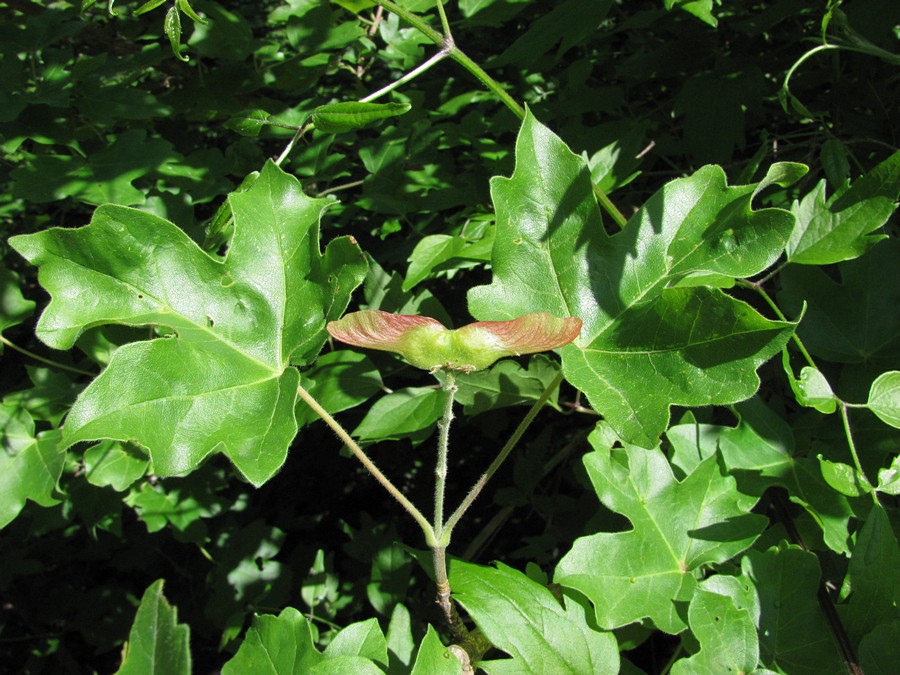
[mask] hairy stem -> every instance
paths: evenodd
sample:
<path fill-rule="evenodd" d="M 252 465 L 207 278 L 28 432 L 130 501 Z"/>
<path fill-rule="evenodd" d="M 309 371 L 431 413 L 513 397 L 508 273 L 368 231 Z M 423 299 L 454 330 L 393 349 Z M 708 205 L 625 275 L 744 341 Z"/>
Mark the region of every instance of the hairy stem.
<path fill-rule="evenodd" d="M 437 545 L 435 534 L 431 525 L 423 515 L 407 498 L 377 467 L 362 449 L 339 423 L 331 416 L 305 388 L 298 384 L 297 390 L 299 395 L 326 423 L 347 446 L 365 467 L 417 522 L 424 533 L 427 545 L 431 547 Z"/>
<path fill-rule="evenodd" d="M 760 295 L 761 297 L 772 310 L 778 319 L 782 321 L 790 321 L 784 314 L 775 302 L 762 287 L 760 284 L 751 282 L 744 280 L 738 280 L 738 284 L 745 288 L 751 289 Z M 803 343 L 795 333 L 791 338 L 809 365 L 816 368 L 815 362 Z"/>
<path fill-rule="evenodd" d="M 435 488 L 433 529 L 437 538 L 440 542 L 444 519 L 444 507 L 447 471 L 447 460 L 449 448 L 449 432 L 453 417 L 453 404 L 457 390 L 455 375 L 448 371 L 443 389 L 446 396 L 442 418 L 438 422 L 438 436 L 437 459 L 435 471 Z"/>
<path fill-rule="evenodd" d="M 869 494 L 876 506 L 879 505 L 877 494 L 875 489 L 869 481 L 862 467 L 855 444 L 849 422 L 848 405 L 842 401 L 839 404 L 839 409 L 848 445 L 857 471 L 862 478 L 862 483 L 861 487 Z"/>
<path fill-rule="evenodd" d="M 546 402 L 563 380 L 563 375 L 560 371 L 541 396 L 531 408 L 486 471 L 478 480 L 467 495 L 442 528 L 440 541 L 445 545 L 449 542 L 452 531 L 455 526 L 480 493 L 486 484 L 499 468 L 511 452 Z"/>

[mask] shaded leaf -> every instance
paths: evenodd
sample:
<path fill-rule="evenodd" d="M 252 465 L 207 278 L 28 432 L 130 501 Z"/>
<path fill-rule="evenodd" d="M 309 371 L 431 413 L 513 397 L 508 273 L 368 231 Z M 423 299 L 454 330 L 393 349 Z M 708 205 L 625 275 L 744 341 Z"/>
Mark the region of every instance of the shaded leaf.
<path fill-rule="evenodd" d="M 342 102 L 318 106 L 312 113 L 311 120 L 317 130 L 327 133 L 341 133 L 354 130 L 375 122 L 404 114 L 410 110 L 412 106 L 407 103 L 383 103 Z"/>
<path fill-rule="evenodd" d="M 29 499 L 43 506 L 50 506 L 59 502 L 52 495 L 65 463 L 65 451 L 59 448 L 60 431 L 56 430 L 46 431 L 34 436 L 34 421 L 26 411 L 4 404 L 0 404 L 0 471 L 0 529 L 16 518 Z"/>
<path fill-rule="evenodd" d="M 736 492 L 734 479 L 724 473 L 715 456 L 702 460 L 682 482 L 676 481 L 668 462 L 659 450 L 648 451 L 628 446 L 623 450 L 611 450 L 601 445 L 601 438 L 596 431 L 589 437 L 596 450 L 583 460 L 599 499 L 606 507 L 627 517 L 633 527 L 627 532 L 601 533 L 579 538 L 557 566 L 554 581 L 583 592 L 595 605 L 598 624 L 607 628 L 619 627 L 649 617 L 659 629 L 675 634 L 685 628 L 684 613 L 696 587 L 696 571 L 705 565 L 725 561 L 747 548 L 765 527 L 766 519 L 749 512 L 757 499 Z"/>
<path fill-rule="evenodd" d="M 841 595 L 848 596 L 845 603 L 838 606 L 838 612 L 850 638 L 855 645 L 867 634 L 878 627 L 900 619 L 900 547 L 886 511 L 880 506 L 876 506 L 870 512 L 858 534 Z"/>
<path fill-rule="evenodd" d="M 53 297 L 38 323 L 38 336 L 52 347 L 69 348 L 88 327 L 116 322 L 134 325 L 160 324 L 175 332 L 162 338 L 124 345 L 115 352 L 108 367 L 80 396 L 66 419 L 64 444 L 103 438 L 138 442 L 150 452 L 154 472 L 160 475 L 184 474 L 194 469 L 209 453 L 224 452 L 253 484 L 260 485 L 280 468 L 297 429 L 294 414 L 298 373 L 288 365 L 310 361 L 325 342 L 324 323 L 342 312 L 365 272 L 365 263 L 354 241 L 344 237 L 331 242 L 322 256 L 318 241 L 318 220 L 328 201 L 307 198 L 298 182 L 269 163 L 249 190 L 231 195 L 235 235 L 224 262 L 210 257 L 172 223 L 143 212 L 112 206 L 98 207 L 90 225 L 76 230 L 57 229 L 12 238 L 11 245 L 40 268 L 40 279 Z"/>
<path fill-rule="evenodd" d="M 7 269 L 4 265 L 0 265 L 0 335 L 5 330 L 20 323 L 31 315 L 34 310 L 35 302 L 25 299 L 21 292 L 18 275 Z M 0 343 L 0 354 L 3 350 L 3 345 Z"/>
<path fill-rule="evenodd" d="M 791 546 L 761 552 L 751 551 L 742 560 L 742 574 L 754 587 L 759 598 L 760 614 L 758 626 L 761 663 L 774 671 L 801 675 L 845 674 L 843 660 L 817 600 L 817 591 L 820 579 L 820 570 L 816 556 Z"/>
<path fill-rule="evenodd" d="M 496 569 L 454 560 L 450 566 L 450 581 L 454 597 L 466 610 L 491 643 L 512 657 L 479 662 L 478 667 L 489 673 L 553 673 L 579 675 L 583 673 L 617 673 L 619 664 L 617 643 L 613 635 L 593 627 L 582 606 L 571 598 L 566 598 L 561 602 L 544 586 L 517 571 L 498 562 Z"/>
<path fill-rule="evenodd" d="M 258 136 L 263 127 L 267 124 L 270 114 L 264 110 L 260 109 L 248 110 L 228 119 L 225 123 L 225 127 L 237 132 L 243 136 L 249 136 L 253 137 Z"/>
<path fill-rule="evenodd" d="M 326 411 L 332 414 L 352 408 L 367 400 L 380 391 L 383 386 L 380 374 L 374 364 L 365 355 L 349 350 L 337 350 L 320 356 L 313 367 L 301 375 L 303 385 Z M 318 415 L 302 400 L 297 400 L 297 425 L 302 426 L 318 419 Z"/>
<path fill-rule="evenodd" d="M 430 428 L 442 416 L 444 401 L 443 391 L 433 388 L 421 387 L 401 389 L 385 395 L 373 404 L 360 424 L 351 433 L 364 441 L 387 440 L 396 440 Z"/>
<path fill-rule="evenodd" d="M 191 659 L 189 645 L 190 630 L 187 625 L 178 623 L 177 609 L 171 606 L 163 595 L 164 580 L 160 579 L 153 583 L 144 593 L 127 642 L 123 650 L 123 661 L 116 675 L 188 675 L 191 671 Z"/>
<path fill-rule="evenodd" d="M 895 369 L 900 355 L 900 272 L 900 241 L 888 240 L 880 243 L 859 259 L 838 264 L 840 283 L 819 268 L 791 266 L 781 274 L 782 289 L 778 295 L 779 304 L 789 313 L 799 317 L 805 302 L 806 309 L 797 334 L 813 356 L 839 363 L 866 363 L 884 370 Z"/>

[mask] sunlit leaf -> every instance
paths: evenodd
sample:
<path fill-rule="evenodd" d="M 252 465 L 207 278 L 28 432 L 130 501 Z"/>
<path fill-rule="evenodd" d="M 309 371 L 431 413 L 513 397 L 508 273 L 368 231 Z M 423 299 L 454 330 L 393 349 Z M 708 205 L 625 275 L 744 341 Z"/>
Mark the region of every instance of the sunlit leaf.
<path fill-rule="evenodd" d="M 66 420 L 64 444 L 101 438 L 136 441 L 149 450 L 154 472 L 161 475 L 187 474 L 212 452 L 224 452 L 255 485 L 264 482 L 280 468 L 297 428 L 294 413 L 298 372 L 289 364 L 307 362 L 316 355 L 325 339 L 324 323 L 340 314 L 365 271 L 365 263 L 354 241 L 344 237 L 331 242 L 323 255 L 319 252 L 317 223 L 328 201 L 307 198 L 297 181 L 269 164 L 249 190 L 231 195 L 235 234 L 225 261 L 212 259 L 172 223 L 140 211 L 111 206 L 98 208 L 89 226 L 76 230 L 58 229 L 12 238 L 12 245 L 41 269 L 40 279 L 54 297 L 38 323 L 38 335 L 51 346 L 68 349 L 86 328 L 116 321 L 134 325 L 160 324 L 174 331 L 160 338 L 126 345 L 116 351 L 107 369 L 82 393 Z"/>

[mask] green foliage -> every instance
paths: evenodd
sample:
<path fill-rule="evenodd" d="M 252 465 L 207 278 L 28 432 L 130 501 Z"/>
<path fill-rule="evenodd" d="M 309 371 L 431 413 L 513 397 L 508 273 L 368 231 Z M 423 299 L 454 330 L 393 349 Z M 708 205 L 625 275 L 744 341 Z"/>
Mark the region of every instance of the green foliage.
<path fill-rule="evenodd" d="M 0 522 L 0 662 L 23 672 L 453 674 L 469 664 L 485 673 L 843 673 L 894 673 L 900 630 L 897 496 L 900 492 L 900 259 L 896 211 L 900 190 L 900 154 L 895 133 L 898 4 L 892 0 L 744 3 L 714 1 L 330 0 L 92 2 L 15 0 L 0 23 L 0 77 L 6 86 L 0 118 Z M 584 322 L 576 342 L 528 357 L 547 337 L 531 322 L 507 350 L 490 330 L 464 360 L 480 372 L 422 372 L 384 351 L 359 350 L 332 340 L 325 325 L 357 309 L 433 318 L 448 327 L 544 312 Z M 435 606 L 441 543 L 448 544 L 450 600 Z M 418 510 L 434 498 L 434 520 Z"/>

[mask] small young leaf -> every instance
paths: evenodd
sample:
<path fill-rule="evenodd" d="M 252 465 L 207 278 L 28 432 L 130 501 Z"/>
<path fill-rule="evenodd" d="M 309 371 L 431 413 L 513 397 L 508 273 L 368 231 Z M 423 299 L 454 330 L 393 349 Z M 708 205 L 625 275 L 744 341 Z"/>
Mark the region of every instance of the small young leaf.
<path fill-rule="evenodd" d="M 313 111 L 311 119 L 316 129 L 326 133 L 340 133 L 354 130 L 374 122 L 404 114 L 412 108 L 411 104 L 394 102 L 385 104 L 352 102 L 342 102 L 319 106 Z"/>
<path fill-rule="evenodd" d="M 148 12 L 158 7 L 166 2 L 166 0 L 149 0 L 134 11 L 134 15 L 138 16 Z"/>
<path fill-rule="evenodd" d="M 867 405 L 872 412 L 887 424 L 896 428 L 900 428 L 900 371 L 891 371 L 882 374 L 871 384 Z"/>
<path fill-rule="evenodd" d="M 896 496 L 900 494 L 900 454 L 893 459 L 889 468 L 879 469 L 877 490 L 884 493 Z"/>
<path fill-rule="evenodd" d="M 168 37 L 173 52 L 176 57 L 185 62 L 190 59 L 182 53 L 182 49 L 180 44 L 181 36 L 181 22 L 180 13 L 177 7 L 173 5 L 167 12 L 164 21 L 164 34 Z"/>
<path fill-rule="evenodd" d="M 176 0 L 176 6 L 186 15 L 194 21 L 201 24 L 205 24 L 208 22 L 195 12 L 189 3 L 189 0 Z"/>
<path fill-rule="evenodd" d="M 823 478 L 834 489 L 841 494 L 851 497 L 856 497 L 866 493 L 871 488 L 864 476 L 860 474 L 852 467 L 844 463 L 828 461 L 819 454 L 818 458 Z"/>
<path fill-rule="evenodd" d="M 394 440 L 406 437 L 430 428 L 442 415 L 444 396 L 440 390 L 426 387 L 399 389 L 386 395 L 373 404 L 360 424 L 354 429 L 353 434 L 364 441 Z"/>
<path fill-rule="evenodd" d="M 164 581 L 160 579 L 153 583 L 144 593 L 127 642 L 123 651 L 123 661 L 116 675 L 189 675 L 191 671 L 191 660 L 189 644 L 190 630 L 188 626 L 177 622 L 177 609 L 171 606 L 162 594 Z"/>
<path fill-rule="evenodd" d="M 828 381 L 818 369 L 808 366 L 802 367 L 800 380 L 795 378 L 789 364 L 789 357 L 786 350 L 783 353 L 783 364 L 792 390 L 798 403 L 804 406 L 813 408 L 824 414 L 830 414 L 836 411 L 837 405 L 837 400 Z"/>
<path fill-rule="evenodd" d="M 253 137 L 258 136 L 262 128 L 267 124 L 270 114 L 264 110 L 260 109 L 250 109 L 230 118 L 225 123 L 225 127 L 245 136 Z"/>

